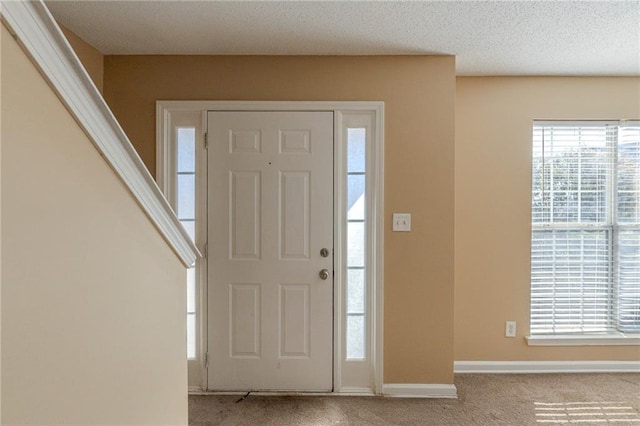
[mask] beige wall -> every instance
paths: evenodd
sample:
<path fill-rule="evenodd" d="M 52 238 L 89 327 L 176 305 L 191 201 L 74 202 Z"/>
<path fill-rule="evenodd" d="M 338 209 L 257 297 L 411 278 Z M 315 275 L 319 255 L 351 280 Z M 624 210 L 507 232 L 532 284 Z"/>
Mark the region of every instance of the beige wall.
<path fill-rule="evenodd" d="M 110 424 L 187 424 L 187 378 L 184 268 L 119 179 L 104 161 L 68 112 L 3 26 L 1 51 L 2 215 L 2 424 Z"/>
<path fill-rule="evenodd" d="M 69 29 L 61 25 L 60 27 L 74 50 L 87 71 L 89 75 L 101 93 L 103 90 L 104 57 L 96 48 L 86 42 Z"/>
<path fill-rule="evenodd" d="M 306 57 L 106 56 L 104 90 L 107 101 L 148 167 L 155 170 L 155 100 L 364 100 L 386 101 L 385 196 L 385 276 L 384 379 L 386 383 L 452 383 L 453 331 L 454 104 L 455 78 L 453 57 Z M 413 231 L 409 233 L 389 233 L 392 211 L 413 213 Z"/>
<path fill-rule="evenodd" d="M 471 78 L 457 78 L 456 113 L 455 190 L 455 360 L 640 360 L 640 350 L 636 347 L 528 347 L 524 339 L 529 329 L 531 147 L 532 120 L 537 119 L 612 119 L 640 117 L 640 78 Z M 517 320 L 517 338 L 504 338 L 505 320 Z"/>

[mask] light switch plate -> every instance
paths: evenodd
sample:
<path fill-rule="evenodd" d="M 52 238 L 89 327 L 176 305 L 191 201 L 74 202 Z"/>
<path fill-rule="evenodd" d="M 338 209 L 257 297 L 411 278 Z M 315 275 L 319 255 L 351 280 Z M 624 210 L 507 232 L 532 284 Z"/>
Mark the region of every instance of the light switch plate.
<path fill-rule="evenodd" d="M 405 213 L 393 213 L 393 231 L 398 232 L 407 232 L 411 231 L 411 214 Z"/>

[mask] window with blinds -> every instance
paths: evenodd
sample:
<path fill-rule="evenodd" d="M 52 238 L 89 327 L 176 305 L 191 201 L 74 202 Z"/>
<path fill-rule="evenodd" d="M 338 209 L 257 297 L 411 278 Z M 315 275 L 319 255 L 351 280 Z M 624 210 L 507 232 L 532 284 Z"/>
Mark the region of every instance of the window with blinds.
<path fill-rule="evenodd" d="M 628 333 L 640 333 L 640 122 L 636 121 L 613 122 L 535 122 L 533 130 L 531 281 L 531 334 L 578 334 L 619 332 Z"/>

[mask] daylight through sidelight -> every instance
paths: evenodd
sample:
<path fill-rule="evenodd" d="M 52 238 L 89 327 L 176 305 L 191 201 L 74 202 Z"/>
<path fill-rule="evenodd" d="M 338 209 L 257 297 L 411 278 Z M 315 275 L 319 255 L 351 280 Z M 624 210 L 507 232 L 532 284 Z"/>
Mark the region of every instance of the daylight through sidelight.
<path fill-rule="evenodd" d="M 349 128 L 347 132 L 347 287 L 347 330 L 346 359 L 366 359 L 366 296 L 367 268 L 366 261 L 367 257 L 366 248 L 366 176 L 366 128 Z"/>
<path fill-rule="evenodd" d="M 177 211 L 179 220 L 187 231 L 191 239 L 195 241 L 195 127 L 178 127 L 177 131 L 176 158 L 176 189 Z M 193 360 L 196 356 L 196 279 L 195 268 L 193 267 L 187 270 L 187 357 Z"/>

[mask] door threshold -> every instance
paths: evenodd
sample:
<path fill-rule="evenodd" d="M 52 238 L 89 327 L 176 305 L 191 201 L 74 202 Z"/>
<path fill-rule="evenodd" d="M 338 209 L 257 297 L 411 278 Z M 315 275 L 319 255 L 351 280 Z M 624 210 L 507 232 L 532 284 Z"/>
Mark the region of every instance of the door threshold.
<path fill-rule="evenodd" d="M 193 390 L 188 391 L 188 396 L 246 396 L 248 397 L 253 396 L 376 396 L 374 392 L 370 390 L 355 391 L 329 392 L 299 391 L 252 391 L 248 394 L 242 391 L 215 391 Z"/>

